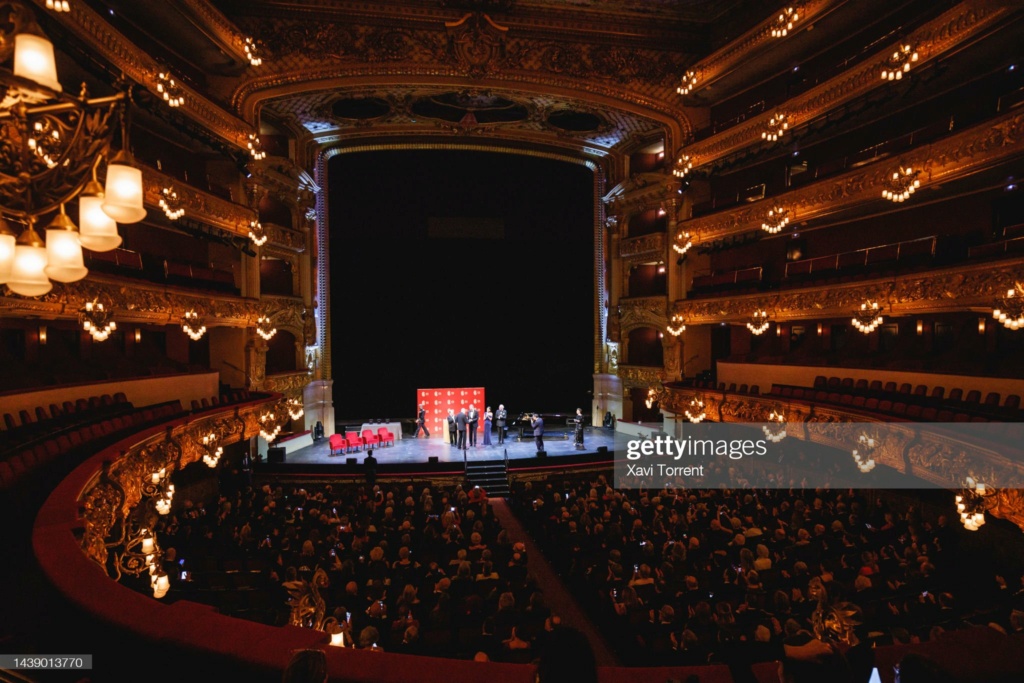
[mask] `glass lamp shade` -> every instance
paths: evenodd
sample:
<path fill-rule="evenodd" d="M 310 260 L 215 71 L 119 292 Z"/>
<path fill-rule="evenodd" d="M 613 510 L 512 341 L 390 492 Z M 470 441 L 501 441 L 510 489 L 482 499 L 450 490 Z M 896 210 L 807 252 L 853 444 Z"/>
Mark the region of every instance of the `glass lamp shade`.
<path fill-rule="evenodd" d="M 122 242 L 115 220 L 108 216 L 103 207 L 104 199 L 102 195 L 88 195 L 83 192 L 79 199 L 79 238 L 82 246 L 96 252 L 105 252 L 117 248 Z"/>
<path fill-rule="evenodd" d="M 108 165 L 105 192 L 105 197 L 102 203 L 102 210 L 112 219 L 121 223 L 134 223 L 142 220 L 146 215 L 146 210 L 143 205 L 143 195 L 142 174 L 141 170 L 131 165 L 126 155 L 120 154 Z"/>
<path fill-rule="evenodd" d="M 49 40 L 42 36 L 25 33 L 18 33 L 15 38 L 15 49 L 13 73 L 17 76 L 29 79 L 54 91 L 61 91 L 62 87 L 58 80 L 53 45 Z"/>
<path fill-rule="evenodd" d="M 75 225 L 67 216 L 62 205 L 61 211 L 47 228 L 46 233 L 46 251 L 48 263 L 44 269 L 46 276 L 53 280 L 60 282 L 72 282 L 82 279 L 88 274 L 88 270 L 84 265 L 83 255 L 78 232 Z"/>
<path fill-rule="evenodd" d="M 6 284 L 11 291 L 22 296 L 33 297 L 44 295 L 52 289 L 52 285 L 45 272 L 47 264 L 47 251 L 41 239 L 30 225 L 18 239 L 16 245 L 12 270 Z"/>
<path fill-rule="evenodd" d="M 15 252 L 16 239 L 14 235 L 4 229 L 4 224 L 0 221 L 0 284 L 6 283 L 11 275 Z"/>

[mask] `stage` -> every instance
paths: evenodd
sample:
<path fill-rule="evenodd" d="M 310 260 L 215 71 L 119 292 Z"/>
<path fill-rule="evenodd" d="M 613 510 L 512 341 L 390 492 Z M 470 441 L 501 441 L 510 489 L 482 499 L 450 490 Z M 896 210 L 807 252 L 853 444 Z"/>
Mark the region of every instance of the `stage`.
<path fill-rule="evenodd" d="M 463 451 L 449 444 L 447 434 L 442 442 L 432 431 L 432 438 L 413 439 L 408 435 L 391 445 L 374 448 L 374 455 L 380 466 L 395 465 L 424 465 L 430 463 L 432 458 L 437 458 L 436 462 L 462 465 L 464 461 Z M 554 430 L 544 437 L 545 452 L 550 460 L 585 455 L 594 456 L 602 446 L 610 453 L 613 449 L 614 433 L 612 429 L 587 427 L 584 434 L 584 450 L 576 450 L 570 431 L 569 438 L 565 438 L 563 432 Z M 532 435 L 519 442 L 518 431 L 509 434 L 503 445 L 496 444 L 496 434 L 492 434 L 492 446 L 482 446 L 482 435 L 478 435 L 478 446 L 466 448 L 465 458 L 470 462 L 479 462 L 503 460 L 506 449 L 508 460 L 537 460 L 537 449 Z M 360 464 L 366 453 L 364 449 L 331 455 L 327 438 L 287 454 L 286 465 L 346 465 L 346 458 L 357 458 Z"/>

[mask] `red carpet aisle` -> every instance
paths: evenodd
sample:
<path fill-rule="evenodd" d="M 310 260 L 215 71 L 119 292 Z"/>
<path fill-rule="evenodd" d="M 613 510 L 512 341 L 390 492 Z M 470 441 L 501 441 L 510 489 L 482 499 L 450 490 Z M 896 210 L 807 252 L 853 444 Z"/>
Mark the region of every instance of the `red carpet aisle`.
<path fill-rule="evenodd" d="M 528 568 L 543 591 L 545 602 L 555 615 L 561 616 L 562 624 L 577 629 L 585 635 L 593 648 L 598 666 L 617 666 L 618 662 L 600 634 L 583 612 L 524 528 L 508 507 L 504 499 L 490 497 L 489 502 L 497 519 L 513 541 L 521 541 L 526 545 L 527 553 L 529 559 Z"/>

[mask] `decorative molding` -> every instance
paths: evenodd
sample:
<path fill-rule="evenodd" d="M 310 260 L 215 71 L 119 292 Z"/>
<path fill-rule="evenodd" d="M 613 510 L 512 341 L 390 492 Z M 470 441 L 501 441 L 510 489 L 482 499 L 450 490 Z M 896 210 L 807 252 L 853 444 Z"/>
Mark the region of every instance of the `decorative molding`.
<path fill-rule="evenodd" d="M 664 376 L 664 371 L 660 368 L 626 365 L 618 365 L 618 375 L 622 382 L 624 389 L 639 388 L 646 388 L 651 386 L 660 384 L 663 380 Z"/>
<path fill-rule="evenodd" d="M 71 2 L 71 12 L 49 13 L 52 20 L 62 24 L 81 41 L 129 79 L 143 85 L 156 94 L 157 75 L 163 70 L 155 60 L 117 31 L 85 2 Z M 186 104 L 178 109 L 183 113 L 226 142 L 243 150 L 253 128 L 184 83 L 179 84 L 185 94 Z M 32 0 L 41 10 L 45 12 L 45 0 Z"/>
<path fill-rule="evenodd" d="M 627 298 L 619 301 L 619 324 L 620 334 L 625 335 L 631 330 L 642 327 L 652 327 L 663 331 L 668 323 L 666 314 L 667 302 L 665 295 L 656 297 Z"/>
<path fill-rule="evenodd" d="M 237 26 L 208 0 L 182 0 L 182 4 L 198 19 L 202 22 L 204 31 L 221 47 L 230 50 L 235 59 L 242 63 L 249 62 L 244 47 L 244 38 Z"/>
<path fill-rule="evenodd" d="M 296 372 L 266 375 L 263 384 L 263 390 L 282 394 L 288 396 L 301 398 L 303 389 L 313 380 L 311 376 L 306 370 L 294 371 Z"/>
<path fill-rule="evenodd" d="M 720 133 L 685 147 L 682 152 L 690 156 L 696 169 L 705 166 L 742 149 L 762 142 L 761 133 L 767 121 L 778 111 L 785 112 L 790 123 L 790 131 L 796 125 L 808 122 L 845 103 L 861 97 L 874 89 L 892 86 L 879 77 L 896 45 L 890 45 L 877 53 L 874 57 L 795 97 Z M 1012 10 L 1009 6 L 972 2 L 962 2 L 901 40 L 899 44 L 912 44 L 919 53 L 921 60 L 916 68 L 932 59 L 937 59 L 950 50 L 987 30 Z"/>
<path fill-rule="evenodd" d="M 652 172 L 650 173 L 636 174 L 612 188 L 604 197 L 608 213 L 620 216 L 620 225 L 626 223 L 626 219 L 630 214 L 635 213 L 675 201 L 680 183 L 676 178 L 663 172 Z"/>
<path fill-rule="evenodd" d="M 659 259 L 665 259 L 665 233 L 659 232 L 646 235 L 619 240 L 619 257 L 630 262 L 639 261 L 653 257 Z"/>
<path fill-rule="evenodd" d="M 79 498 L 82 511 L 81 519 L 83 530 L 81 545 L 85 554 L 102 567 L 107 568 L 109 539 L 114 529 L 125 521 L 131 511 L 142 501 L 144 485 L 148 482 L 151 474 L 165 467 L 168 478 L 172 473 L 201 460 L 204 453 L 200 446 L 203 435 L 213 432 L 218 433 L 220 445 L 225 445 L 248 439 L 260 433 L 259 415 L 267 404 L 279 400 L 279 395 L 245 404 L 185 422 L 141 440 L 122 452 L 121 456 L 105 465 L 103 473 L 92 481 Z"/>
<path fill-rule="evenodd" d="M 201 292 L 165 287 L 150 283 L 123 280 L 107 275 L 93 273 L 80 282 L 69 284 L 55 283 L 50 293 L 40 298 L 26 298 L 12 295 L 0 297 L 0 317 L 39 317 L 45 319 L 77 319 L 79 310 L 86 302 L 97 299 L 109 303 L 117 322 L 125 322 L 179 325 L 184 312 L 195 309 L 206 316 L 208 326 L 253 328 L 261 312 L 258 300 L 227 295 L 217 292 Z M 301 300 L 266 297 L 269 311 L 296 332 L 297 339 L 303 338 L 307 325 Z"/>
<path fill-rule="evenodd" d="M 248 237 L 250 221 L 255 217 L 255 213 L 247 207 L 216 196 L 195 187 L 183 181 L 171 177 L 151 166 L 139 164 L 143 171 L 144 201 L 150 207 L 158 209 L 162 188 L 173 185 L 186 212 L 187 217 L 236 235 Z"/>
<path fill-rule="evenodd" d="M 820 287 L 785 290 L 769 294 L 737 295 L 676 301 L 670 307 L 670 314 L 685 316 L 688 325 L 745 321 L 753 310 L 767 310 L 773 320 L 780 321 L 848 317 L 866 300 L 877 301 L 885 307 L 887 316 L 903 316 L 960 311 L 975 308 L 983 309 L 990 313 L 993 301 L 1004 293 L 1007 287 L 1020 280 L 1024 259 L 1019 257 L 1011 261 L 986 262 L 880 279 L 867 280 L 854 283 L 838 283 Z"/>
<path fill-rule="evenodd" d="M 956 489 L 962 486 L 964 475 L 970 474 L 997 489 L 1000 494 L 990 512 L 1024 527 L 1024 498 L 1020 491 L 1024 486 L 1024 453 L 1010 453 L 1004 445 L 987 448 L 973 440 L 969 444 L 954 432 L 944 432 L 940 423 L 928 429 L 921 429 L 925 423 L 891 422 L 881 417 L 838 406 L 823 406 L 797 399 L 786 399 L 787 434 L 791 437 L 849 451 L 851 445 L 847 425 L 851 423 L 877 423 L 885 426 L 882 444 L 871 454 L 875 460 L 899 472 L 925 480 L 937 486 Z M 661 401 L 662 409 L 680 415 L 698 392 L 703 398 L 709 417 L 720 422 L 761 423 L 778 402 L 778 397 L 739 395 L 713 390 L 676 387 L 668 385 Z"/>
<path fill-rule="evenodd" d="M 834 178 L 824 180 L 741 207 L 678 223 L 679 228 L 690 232 L 695 245 L 759 229 L 768 204 L 783 204 L 802 221 L 833 214 L 839 210 L 873 201 L 882 202 L 881 192 L 896 163 L 896 158 L 885 158 Z M 981 168 L 988 167 L 1024 153 L 1024 112 L 1014 111 L 995 119 L 975 126 L 937 142 L 911 150 L 897 157 L 903 165 L 922 170 L 922 188 L 969 175 Z"/>
<path fill-rule="evenodd" d="M 771 36 L 771 31 L 777 15 L 774 11 L 769 18 L 744 34 L 698 62 L 689 69 L 695 73 L 699 81 L 693 92 L 698 92 L 710 83 L 725 75 L 746 61 L 752 58 L 754 54 L 772 45 L 783 45 L 781 41 Z M 831 5 L 836 4 L 836 0 L 806 0 L 801 3 L 799 29 L 811 24 Z M 680 77 L 684 71 L 679 70 Z"/>

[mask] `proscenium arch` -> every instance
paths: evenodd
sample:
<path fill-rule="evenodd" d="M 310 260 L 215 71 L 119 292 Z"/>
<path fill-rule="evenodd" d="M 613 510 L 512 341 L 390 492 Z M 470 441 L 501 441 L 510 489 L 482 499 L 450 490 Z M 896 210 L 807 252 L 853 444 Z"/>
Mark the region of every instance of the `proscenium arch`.
<path fill-rule="evenodd" d="M 464 89 L 504 91 L 529 96 L 538 96 L 578 102 L 586 106 L 617 111 L 646 118 L 665 128 L 665 150 L 676 150 L 695 132 L 690 119 L 682 108 L 648 96 L 638 96 L 627 88 L 610 87 L 604 84 L 581 83 L 559 78 L 541 79 L 519 75 L 507 79 L 495 78 L 472 78 L 463 74 L 413 73 L 367 73 L 341 74 L 336 71 L 326 75 L 311 74 L 307 71 L 294 71 L 255 78 L 244 82 L 232 95 L 232 103 L 244 120 L 257 125 L 262 104 L 267 101 L 307 95 L 322 92 L 343 92 L 349 89 L 420 86 L 455 90 Z"/>
<path fill-rule="evenodd" d="M 598 373 L 607 331 L 607 313 L 605 307 L 605 274 L 603 233 L 605 220 L 603 197 L 606 175 L 602 165 L 582 156 L 565 153 L 509 147 L 497 140 L 488 145 L 485 141 L 447 142 L 426 142 L 381 143 L 331 147 L 320 151 L 316 163 L 316 182 L 322 189 L 317 195 L 316 243 L 317 247 L 316 274 L 317 293 L 316 322 L 324 378 L 332 377 L 330 322 L 331 311 L 329 277 L 329 217 L 327 205 L 328 161 L 339 154 L 381 151 L 436 150 L 493 152 L 536 157 L 581 165 L 592 171 L 594 180 L 594 218 L 593 229 L 594 251 L 594 371 Z"/>

